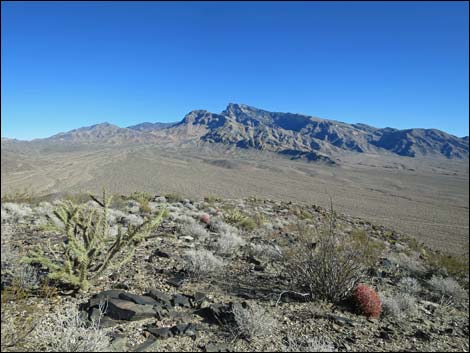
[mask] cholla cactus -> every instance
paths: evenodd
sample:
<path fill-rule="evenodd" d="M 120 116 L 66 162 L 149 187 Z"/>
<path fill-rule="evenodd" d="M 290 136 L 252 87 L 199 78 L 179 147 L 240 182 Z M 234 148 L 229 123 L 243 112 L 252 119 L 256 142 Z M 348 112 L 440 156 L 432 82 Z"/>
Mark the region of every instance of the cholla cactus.
<path fill-rule="evenodd" d="M 60 221 L 59 225 L 51 221 L 46 228 L 66 235 L 66 241 L 62 244 L 61 251 L 56 251 L 48 244 L 49 255 L 45 255 L 42 245 L 31 251 L 22 261 L 28 263 L 38 263 L 49 269 L 49 278 L 71 285 L 81 290 L 87 290 L 90 285 L 89 281 L 107 269 L 121 266 L 132 258 L 136 248 L 161 222 L 166 215 L 165 208 L 155 217 L 146 219 L 142 224 L 135 226 L 130 225 L 125 234 L 119 226 L 117 236 L 113 237 L 109 235 L 108 210 L 112 197 L 108 197 L 103 189 L 102 201 L 90 194 L 90 196 L 101 208 L 102 212 L 76 205 L 69 201 L 60 203 L 54 214 Z"/>

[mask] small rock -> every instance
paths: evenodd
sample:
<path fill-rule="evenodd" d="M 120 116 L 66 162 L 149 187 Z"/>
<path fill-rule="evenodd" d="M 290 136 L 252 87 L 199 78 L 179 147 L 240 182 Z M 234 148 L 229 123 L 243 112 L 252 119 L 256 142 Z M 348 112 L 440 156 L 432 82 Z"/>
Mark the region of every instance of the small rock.
<path fill-rule="evenodd" d="M 166 283 L 175 287 L 178 288 L 183 284 L 185 279 L 182 277 L 174 277 L 166 281 Z"/>
<path fill-rule="evenodd" d="M 205 301 L 207 297 L 206 294 L 205 294 L 201 292 L 196 292 L 191 298 L 192 305 L 195 306 L 199 306 Z"/>
<path fill-rule="evenodd" d="M 154 347 L 154 345 L 156 346 L 157 345 L 157 341 L 154 336 L 149 336 L 145 342 L 139 345 L 132 350 L 132 351 L 136 352 L 155 351 L 157 350 L 154 350 L 158 347 Z"/>
<path fill-rule="evenodd" d="M 178 294 L 174 294 L 172 298 L 172 302 L 173 306 L 178 306 L 187 307 L 187 308 L 191 307 L 189 298 L 187 296 Z"/>
<path fill-rule="evenodd" d="M 229 323 L 234 321 L 233 313 L 231 309 L 231 305 L 219 304 L 213 304 L 208 307 L 203 308 L 195 311 L 195 315 L 196 314 L 206 319 L 209 323 L 218 324 Z"/>
<path fill-rule="evenodd" d="M 147 331 L 149 332 L 153 335 L 158 338 L 167 338 L 172 337 L 172 333 L 170 328 L 168 327 L 161 327 L 159 328 L 148 328 Z"/>
<path fill-rule="evenodd" d="M 89 299 L 89 305 L 88 303 L 89 308 L 96 307 L 97 307 L 101 304 L 105 304 L 106 301 L 110 299 L 119 299 L 119 295 L 125 292 L 122 290 L 107 290 L 96 294 Z"/>
<path fill-rule="evenodd" d="M 150 297 L 156 301 L 156 302 L 161 303 L 164 307 L 169 308 L 171 307 L 171 301 L 170 297 L 166 294 L 158 290 L 154 289 L 153 289 L 146 293 L 145 295 Z"/>
<path fill-rule="evenodd" d="M 420 329 L 419 329 L 414 333 L 414 337 L 415 337 L 421 340 L 426 341 L 430 341 L 431 339 L 431 335 Z"/>
<path fill-rule="evenodd" d="M 159 257 L 166 258 L 170 258 L 170 255 L 169 254 L 158 249 L 156 249 L 152 254 L 150 258 Z"/>

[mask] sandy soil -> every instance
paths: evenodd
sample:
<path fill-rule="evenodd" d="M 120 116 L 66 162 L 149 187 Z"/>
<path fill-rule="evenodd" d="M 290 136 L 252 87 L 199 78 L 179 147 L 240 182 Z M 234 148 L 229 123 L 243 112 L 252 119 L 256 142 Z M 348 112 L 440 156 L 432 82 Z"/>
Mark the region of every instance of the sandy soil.
<path fill-rule="evenodd" d="M 214 145 L 181 147 L 146 145 L 114 146 L 57 146 L 33 145 L 28 147 L 2 144 L 1 195 L 28 188 L 38 194 L 48 194 L 61 192 L 98 191 L 104 186 L 112 192 L 129 193 L 138 190 L 156 194 L 177 193 L 187 197 L 199 197 L 215 195 L 231 198 L 254 196 L 271 199 L 287 200 L 327 206 L 331 195 L 336 209 L 351 215 L 366 218 L 375 223 L 387 225 L 416 238 L 432 247 L 456 253 L 468 253 L 469 233 L 469 161 L 432 160 L 361 154 L 349 154 L 339 155 L 339 166 L 333 166 L 289 160 L 272 153 L 218 148 Z"/>

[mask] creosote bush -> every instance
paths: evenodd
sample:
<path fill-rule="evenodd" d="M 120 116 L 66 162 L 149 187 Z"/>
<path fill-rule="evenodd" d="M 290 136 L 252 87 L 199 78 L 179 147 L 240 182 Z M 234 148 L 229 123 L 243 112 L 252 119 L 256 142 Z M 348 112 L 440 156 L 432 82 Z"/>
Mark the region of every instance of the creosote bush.
<path fill-rule="evenodd" d="M 319 299 L 337 303 L 348 297 L 357 284 L 365 275 L 365 271 L 371 264 L 369 254 L 368 242 L 364 240 L 358 243 L 348 235 L 340 235 L 335 228 L 335 212 L 331 209 L 328 228 L 317 232 L 312 232 L 310 227 L 299 227 L 299 237 L 297 245 L 286 251 L 284 258 L 286 262 L 286 274 L 291 280 L 291 290 L 308 294 L 311 299 Z"/>
<path fill-rule="evenodd" d="M 29 251 L 28 255 L 23 258 L 23 262 L 42 265 L 49 270 L 48 275 L 49 279 L 63 283 L 80 290 L 87 290 L 90 285 L 90 281 L 109 269 L 117 269 L 131 259 L 138 245 L 148 237 L 151 232 L 159 226 L 166 214 L 166 210 L 162 209 L 158 215 L 146 219 L 142 224 L 136 225 L 129 224 L 125 232 L 118 225 L 117 236 L 111 236 L 108 218 L 108 208 L 112 198 L 108 198 L 103 189 L 102 201 L 90 194 L 93 201 L 99 205 L 101 212 L 96 208 L 91 208 L 81 205 L 76 205 L 69 201 L 59 203 L 58 208 L 54 211 L 54 215 L 60 222 L 51 221 L 46 228 L 66 237 L 59 250 L 54 248 L 48 243 L 46 248 L 40 245 Z"/>
<path fill-rule="evenodd" d="M 368 286 L 364 284 L 358 284 L 352 293 L 352 299 L 361 313 L 368 317 L 376 318 L 380 317 L 382 306 L 381 300 L 377 292 Z"/>

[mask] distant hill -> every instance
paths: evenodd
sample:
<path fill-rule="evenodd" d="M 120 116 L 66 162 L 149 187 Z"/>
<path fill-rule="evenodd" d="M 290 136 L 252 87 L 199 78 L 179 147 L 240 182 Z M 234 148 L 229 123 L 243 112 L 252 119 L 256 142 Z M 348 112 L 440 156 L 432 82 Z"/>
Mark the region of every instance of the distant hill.
<path fill-rule="evenodd" d="M 272 112 L 241 104 L 230 103 L 224 111 L 218 114 L 203 110 L 195 110 L 190 112 L 178 123 L 147 122 L 123 128 L 107 123 L 103 123 L 58 134 L 46 139 L 39 139 L 43 142 L 85 144 L 164 143 L 215 143 L 239 148 L 263 150 L 277 152 L 295 159 L 333 163 L 336 155 L 344 151 L 357 153 L 392 154 L 409 157 L 444 157 L 450 159 L 467 159 L 469 154 L 469 136 L 460 138 L 436 129 L 412 129 L 400 130 L 392 128 L 377 128 L 364 124 L 351 124 L 299 114 Z"/>

